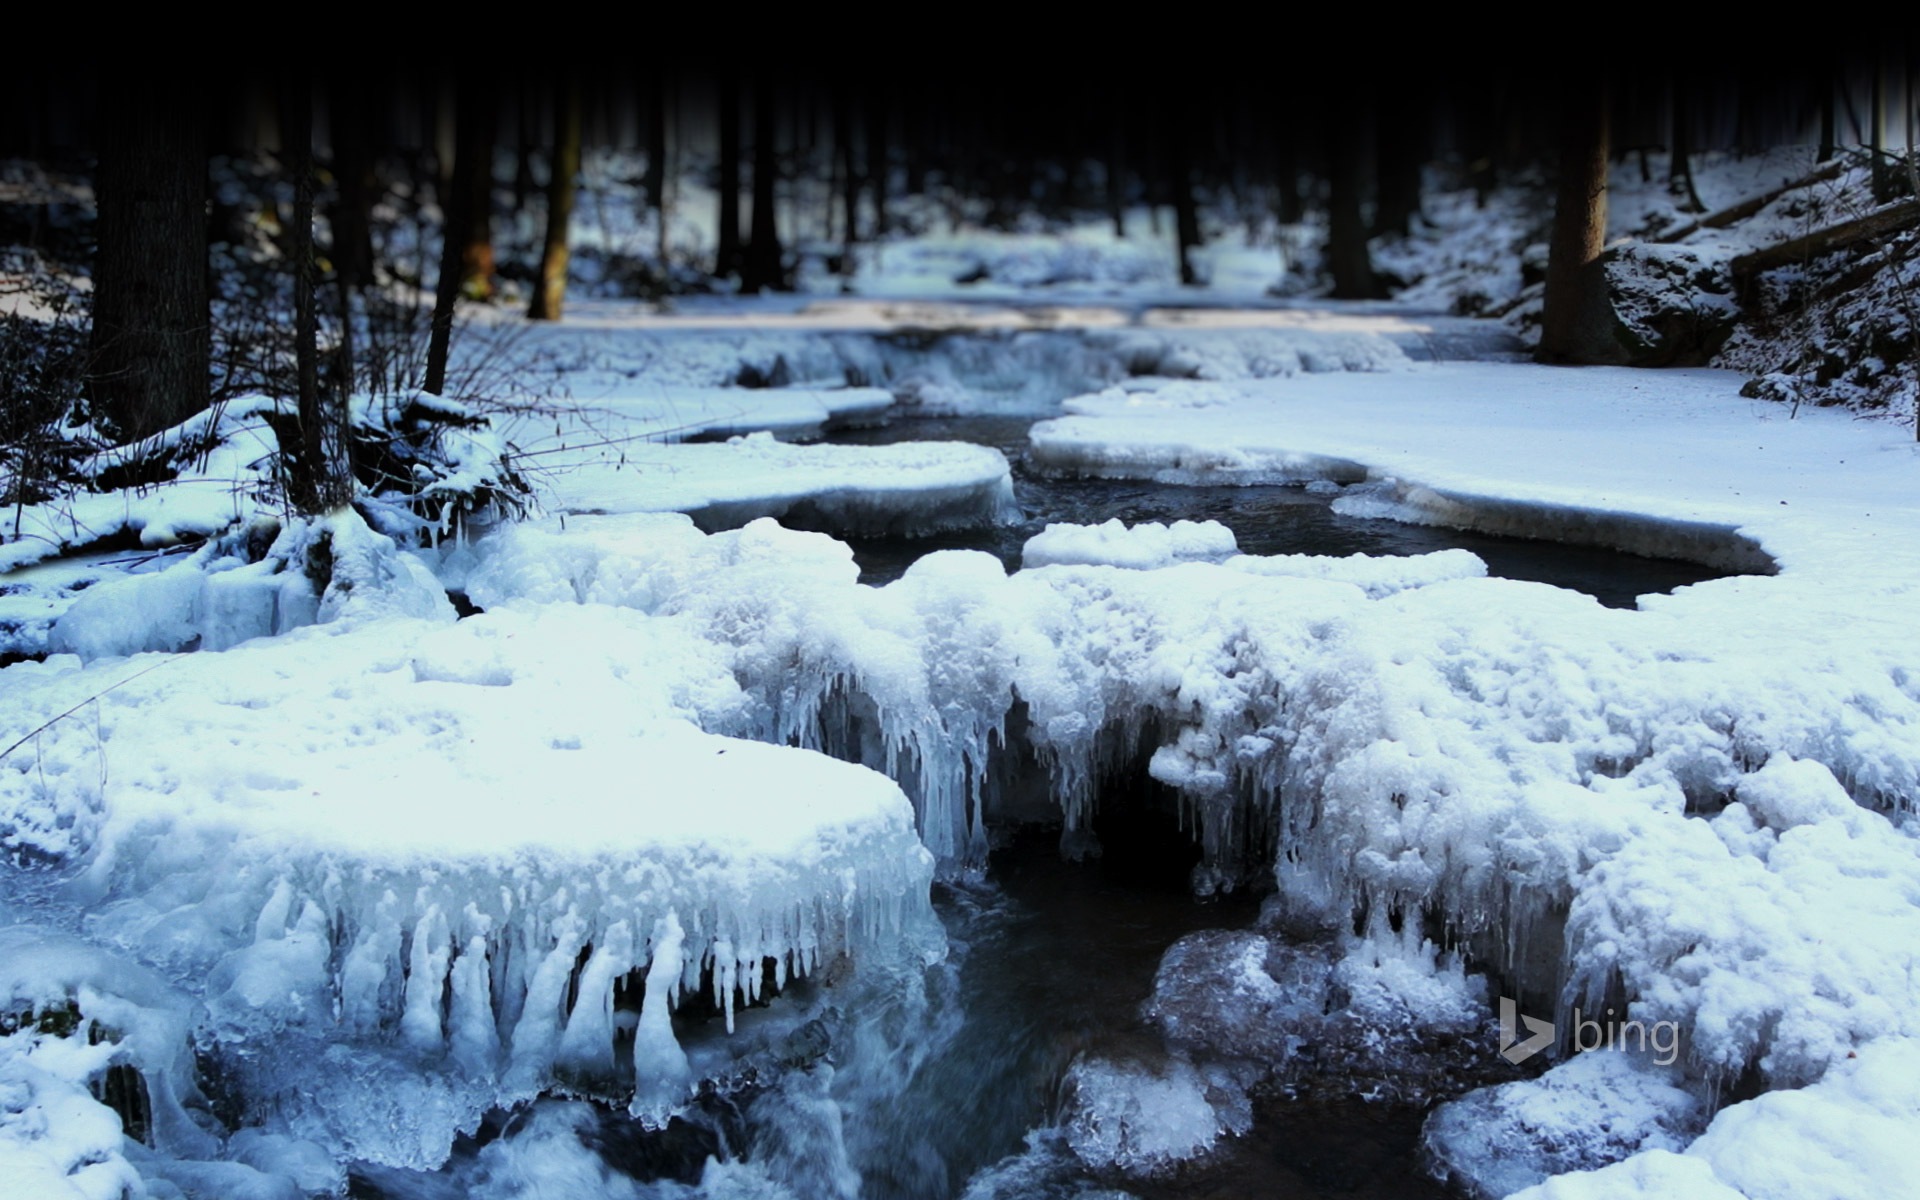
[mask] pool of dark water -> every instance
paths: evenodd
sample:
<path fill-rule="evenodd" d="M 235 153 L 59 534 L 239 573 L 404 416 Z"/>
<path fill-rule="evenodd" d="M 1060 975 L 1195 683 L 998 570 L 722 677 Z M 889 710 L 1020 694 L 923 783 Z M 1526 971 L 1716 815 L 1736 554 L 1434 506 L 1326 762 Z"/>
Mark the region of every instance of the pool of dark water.
<path fill-rule="evenodd" d="M 958 440 L 999 447 L 1014 466 L 1014 491 L 1025 517 L 1019 524 L 912 539 L 850 539 L 865 582 L 877 585 L 896 579 L 917 559 L 936 550 L 971 549 L 996 554 L 1011 570 L 1019 567 L 1023 544 L 1051 523 L 1099 524 L 1116 517 L 1128 523 L 1216 520 L 1233 531 L 1242 553 L 1262 555 L 1414 555 L 1461 547 L 1482 557 L 1493 576 L 1546 583 L 1587 593 L 1609 606 L 1631 608 L 1640 594 L 1665 592 L 1726 574 L 1697 564 L 1546 541 L 1485 535 L 1383 519 L 1346 516 L 1332 511 L 1333 496 L 1297 487 L 1180 486 L 1137 481 L 1052 479 L 1032 474 L 1025 467 L 1028 417 L 908 418 L 882 428 L 839 432 L 832 439 L 840 444 L 878 444 L 915 440 Z"/>

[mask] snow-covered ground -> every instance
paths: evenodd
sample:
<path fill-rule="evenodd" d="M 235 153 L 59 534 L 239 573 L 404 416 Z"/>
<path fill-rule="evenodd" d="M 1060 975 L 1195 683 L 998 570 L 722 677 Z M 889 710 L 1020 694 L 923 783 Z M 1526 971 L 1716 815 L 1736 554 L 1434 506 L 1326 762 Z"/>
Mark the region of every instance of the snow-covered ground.
<path fill-rule="evenodd" d="M 1090 236 L 1040 263 L 1013 236 L 879 251 L 872 291 L 911 294 L 964 265 L 1050 305 L 706 300 L 668 312 L 599 303 L 518 345 L 566 383 L 564 403 L 519 398 L 445 457 L 478 474 L 518 460 L 549 510 L 402 549 L 351 517 L 274 529 L 266 402 L 237 402 L 175 440 L 204 448 L 166 484 L 21 509 L 0 609 L 17 652 L 49 655 L 0 672 L 0 985 L 0 1193 L 97 1196 L 339 1191 L 348 1160 L 431 1167 L 495 1105 L 558 1089 L 619 1101 L 656 1123 L 700 1082 L 759 1072 L 798 1109 L 887 1092 L 792 1052 L 790 1038 L 939 956 L 929 881 L 980 867 L 993 821 L 1051 814 L 1080 853 L 1115 772 L 1144 760 L 1204 849 L 1196 891 L 1270 882 L 1325 952 L 1289 960 L 1249 933 L 1217 954 L 1170 955 L 1152 1018 L 1180 1050 L 1152 1067 L 1092 1055 L 1074 1064 L 1059 1150 L 1100 1171 L 1152 1173 L 1204 1154 L 1247 1127 L 1250 1047 L 1279 1060 L 1345 1003 L 1356 1053 L 1384 1053 L 1361 1007 L 1392 1013 L 1404 1047 L 1437 1028 L 1469 1042 L 1503 992 L 1572 1036 L 1576 1010 L 1672 1031 L 1671 1062 L 1581 1057 L 1442 1108 L 1428 1137 L 1461 1182 L 1552 1196 L 1904 1194 L 1897 1142 L 1918 1120 L 1920 659 L 1910 632 L 1920 581 L 1920 451 L 1896 424 L 1742 398 L 1738 376 L 1419 361 L 1503 344 L 1483 327 L 1392 308 L 1153 309 L 1167 276 L 1131 246 Z M 1036 469 L 1180 483 L 1291 481 L 1338 493 L 1338 511 L 1674 555 L 1744 572 L 1612 611 L 1575 592 L 1491 577 L 1465 550 L 1399 560 L 1243 555 L 1220 526 L 1055 526 L 1032 540 L 1021 572 L 977 552 L 931 554 L 886 588 L 863 587 L 846 545 L 759 519 L 772 514 L 842 532 L 916 532 L 1007 515 L 1009 466 L 998 450 L 960 445 L 823 446 L 774 441 L 908 411 L 1051 414 L 1060 394 L 1079 393 L 1032 434 Z M 125 1139 L 95 1097 L 118 1064 L 144 1079 L 151 1145 Z M 149 546 L 220 534 L 190 554 L 30 564 L 104 538 Z M 738 1162 L 709 1167 L 708 1195 L 792 1193 Z M 1278 964 L 1325 1005 L 1288 1004 Z M 1195 982 L 1225 962 L 1234 1004 Z M 576 1110 L 532 1137 L 571 1145 Z M 485 610 L 456 624 L 446 589 Z"/>

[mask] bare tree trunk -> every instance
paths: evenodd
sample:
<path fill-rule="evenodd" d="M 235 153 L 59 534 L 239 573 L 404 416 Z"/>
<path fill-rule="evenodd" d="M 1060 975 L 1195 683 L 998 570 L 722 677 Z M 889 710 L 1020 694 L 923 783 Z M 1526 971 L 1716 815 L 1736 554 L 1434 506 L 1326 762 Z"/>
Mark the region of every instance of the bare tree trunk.
<path fill-rule="evenodd" d="M 108 72 L 101 87 L 97 244 L 89 389 L 95 402 L 127 438 L 139 438 L 177 423 L 204 407 L 209 397 L 210 355 L 205 199 L 207 170 L 205 97 L 194 85 Z"/>
<path fill-rule="evenodd" d="M 1169 182 L 1174 206 L 1180 280 L 1183 286 L 1196 286 L 1201 282 L 1193 258 L 1200 245 L 1201 238 L 1198 224 L 1188 140 L 1189 128 L 1184 124 L 1172 131 L 1170 151 L 1171 176 Z"/>
<path fill-rule="evenodd" d="M 1382 295 L 1372 267 L 1367 241 L 1367 226 L 1362 214 L 1362 199 L 1366 184 L 1366 149 L 1370 141 L 1369 116 L 1352 101 L 1339 105 L 1328 142 L 1329 204 L 1328 259 L 1334 285 L 1332 295 L 1340 299 L 1373 299 Z"/>
<path fill-rule="evenodd" d="M 1377 125 L 1375 145 L 1377 157 L 1377 202 L 1373 225 L 1373 234 L 1412 234 L 1414 219 L 1421 214 L 1421 187 L 1427 140 L 1426 133 L 1414 124 L 1419 110 L 1409 106 L 1385 116 Z"/>
<path fill-rule="evenodd" d="M 714 275 L 723 278 L 737 273 L 740 267 L 741 252 L 739 222 L 740 148 L 739 82 L 736 72 L 728 69 L 720 78 L 719 116 L 720 124 L 719 219 L 716 260 Z"/>
<path fill-rule="evenodd" d="M 1541 338 L 1536 358 L 1548 364 L 1623 362 L 1624 353 L 1613 336 L 1613 316 L 1602 258 L 1607 220 L 1608 112 L 1605 88 L 1596 80 L 1571 80 L 1562 99 L 1559 176 L 1545 287 Z"/>
<path fill-rule="evenodd" d="M 842 229 L 841 274 L 849 279 L 854 271 L 854 247 L 858 239 L 858 220 L 860 181 L 854 145 L 854 125 L 851 96 L 842 84 L 835 88 L 833 99 L 833 135 L 842 209 Z"/>
<path fill-rule="evenodd" d="M 776 122 L 772 83 L 764 77 L 755 84 L 753 203 L 748 244 L 742 275 L 743 291 L 782 290 L 785 286 L 782 252 L 777 230 L 775 198 L 778 169 Z"/>
<path fill-rule="evenodd" d="M 288 466 L 288 497 L 296 511 L 313 514 L 328 511 L 349 498 L 342 473 L 336 470 L 330 448 L 340 445 L 340 431 L 332 427 L 335 407 L 324 402 L 319 385 L 313 237 L 314 198 L 313 185 L 311 79 L 296 70 L 284 90 L 282 115 L 286 139 L 285 159 L 294 189 L 292 222 L 288 241 L 294 274 L 297 407 L 300 443 Z"/>
<path fill-rule="evenodd" d="M 553 151 L 547 193 L 547 224 L 537 284 L 528 310 L 530 320 L 559 320 L 562 314 L 569 264 L 568 231 L 574 206 L 576 177 L 580 168 L 582 132 L 581 100 L 578 83 L 570 79 L 561 85 L 556 102 Z"/>
<path fill-rule="evenodd" d="M 347 287 L 357 288 L 372 282 L 374 258 L 371 236 L 371 213 L 373 201 L 373 163 L 369 145 L 367 104 L 360 90 L 352 85 L 342 85 L 337 79 L 328 90 L 328 98 L 336 195 L 330 220 L 332 235 L 332 259 L 336 274 Z"/>
<path fill-rule="evenodd" d="M 478 82 L 464 78 L 458 83 L 453 142 L 455 147 L 445 192 L 443 240 L 423 390 L 436 395 L 444 394 L 452 330 L 457 304 L 463 293 L 467 232 L 472 226 L 474 189 L 460 182 L 471 178 L 475 168 L 467 161 L 477 152 L 490 153 L 490 138 L 476 137 L 468 126 L 481 120 L 480 107 L 486 102 Z"/>
<path fill-rule="evenodd" d="M 645 204 L 659 213 L 663 213 L 666 175 L 666 107 L 668 99 L 669 85 L 664 68 L 656 68 L 651 100 L 647 111 L 646 140 L 647 164 L 643 178 Z"/>
<path fill-rule="evenodd" d="M 1687 80 L 1676 76 L 1671 81 L 1669 193 L 1681 202 L 1678 206 L 1682 212 L 1700 213 L 1705 211 L 1705 206 L 1698 196 L 1690 163 L 1692 151 L 1692 109 Z"/>

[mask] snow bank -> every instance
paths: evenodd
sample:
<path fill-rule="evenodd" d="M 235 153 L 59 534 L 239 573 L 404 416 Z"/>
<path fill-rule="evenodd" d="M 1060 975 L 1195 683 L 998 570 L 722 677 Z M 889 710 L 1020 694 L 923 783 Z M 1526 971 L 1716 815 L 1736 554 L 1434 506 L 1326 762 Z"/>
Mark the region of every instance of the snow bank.
<path fill-rule="evenodd" d="M 1107 565 L 1146 570 L 1187 561 L 1222 561 L 1239 553 L 1233 533 L 1218 522 L 1175 521 L 1171 526 L 1155 522 L 1140 523 L 1130 529 L 1117 518 L 1096 526 L 1055 523 L 1025 542 L 1021 562 L 1026 569 L 1058 564 L 1081 565 Z"/>
<path fill-rule="evenodd" d="M 1774 1092 L 1725 1108 L 1682 1154 L 1656 1148 L 1595 1171 L 1567 1175 L 1517 1193 L 1515 1200 L 1607 1200 L 1682 1195 L 1718 1200 L 1797 1200 L 1810 1196 L 1902 1196 L 1914 1193 L 1908 1137 L 1920 1115 L 1920 1043 L 1904 1038 L 1873 1042 L 1840 1064 L 1822 1081 L 1803 1090 Z"/>
<path fill-rule="evenodd" d="M 55 622 L 46 643 L 52 652 L 76 654 L 87 660 L 152 651 L 223 650 L 253 638 L 272 636 L 319 621 L 399 615 L 449 622 L 456 616 L 437 579 L 415 558 L 397 553 L 393 540 L 373 532 L 355 512 L 347 510 L 314 522 L 292 521 L 282 528 L 264 520 L 237 534 L 209 541 L 189 557 L 157 571 L 109 579 L 80 593 Z M 255 559 L 248 546 L 272 538 L 270 546 Z M 314 575 L 325 579 L 324 589 L 316 595 Z"/>
<path fill-rule="evenodd" d="M 301 1135 L 343 1156 L 428 1166 L 488 1107 L 534 1093 L 559 1074 L 634 1093 L 637 1111 L 657 1121 L 695 1084 L 666 1015 L 684 994 L 704 991 L 725 1015 L 850 954 L 918 959 L 939 946 L 925 891 L 931 870 L 898 787 L 879 775 L 810 752 L 704 734 L 685 719 L 745 704 L 719 655 L 638 614 L 607 608 L 495 613 L 453 625 L 375 610 L 384 585 L 363 575 L 351 598 L 373 614 L 240 644 L 225 652 L 77 666 L 70 657 L 10 668 L 0 712 L 0 741 L 9 742 L 71 708 L 0 762 L 0 838 L 14 856 L 68 864 L 79 873 L 59 901 L 84 905 L 88 937 L 127 948 L 201 999 L 222 1040 L 255 1047 L 235 1062 L 248 1094 Z M 394 1109 L 367 1105 L 366 1094 L 392 1097 Z"/>
<path fill-rule="evenodd" d="M 639 441 L 575 450 L 541 461 L 548 507 L 564 513 L 685 512 L 706 529 L 726 529 L 769 516 L 850 536 L 911 536 L 1004 523 L 1018 518 L 1008 464 L 999 450 L 961 443 L 902 443 L 878 446 L 793 446 L 761 433 L 719 444 L 661 444 Z"/>
<path fill-rule="evenodd" d="M 1068 1144 L 1082 1161 L 1097 1170 L 1116 1171 L 1129 1175 L 1152 1175 L 1207 1154 L 1223 1136 L 1244 1133 L 1251 1127 L 1251 1107 L 1237 1083 L 1221 1071 L 1213 1078 L 1177 1056 L 1155 1066 L 1100 1059 L 1078 1059 L 1068 1071 L 1063 1084 L 1069 1097 L 1064 1125 Z"/>
<path fill-rule="evenodd" d="M 1702 1097 L 1687 1089 L 1679 1068 L 1657 1066 L 1648 1056 L 1620 1050 L 1599 1050 L 1575 1056 L 1538 1078 L 1485 1088 L 1436 1108 L 1423 1127 L 1423 1147 L 1440 1175 L 1472 1197 L 1506 1197 L 1554 1175 L 1595 1169 L 1649 1150 L 1681 1151 L 1705 1127 L 1709 1109 Z"/>

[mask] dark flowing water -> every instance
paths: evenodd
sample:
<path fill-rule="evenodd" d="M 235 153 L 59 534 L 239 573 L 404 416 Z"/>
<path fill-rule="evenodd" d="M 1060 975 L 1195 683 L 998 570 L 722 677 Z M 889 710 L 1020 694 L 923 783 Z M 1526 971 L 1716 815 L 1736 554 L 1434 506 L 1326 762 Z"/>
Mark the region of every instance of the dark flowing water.
<path fill-rule="evenodd" d="M 851 540 L 865 582 L 878 585 L 899 577 L 917 558 L 939 549 L 971 549 L 993 553 L 1012 569 L 1019 567 L 1023 544 L 1051 523 L 1098 524 L 1117 517 L 1126 523 L 1214 520 L 1232 530 L 1243 554 L 1414 555 L 1461 547 L 1482 557 L 1493 576 L 1546 583 L 1584 592 L 1613 607 L 1631 608 L 1640 594 L 1669 591 L 1726 574 L 1697 564 L 1544 541 L 1496 536 L 1334 513 L 1331 497 L 1298 487 L 1176 486 L 1134 481 L 1048 479 L 1024 470 L 1029 417 L 946 418 L 900 420 L 884 428 L 839 432 L 832 440 L 845 444 L 882 444 L 900 441 L 956 440 L 996 446 L 1014 463 L 1015 494 L 1027 518 L 1015 525 L 922 538 Z"/>

